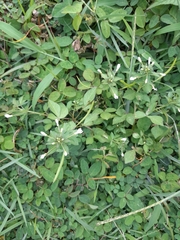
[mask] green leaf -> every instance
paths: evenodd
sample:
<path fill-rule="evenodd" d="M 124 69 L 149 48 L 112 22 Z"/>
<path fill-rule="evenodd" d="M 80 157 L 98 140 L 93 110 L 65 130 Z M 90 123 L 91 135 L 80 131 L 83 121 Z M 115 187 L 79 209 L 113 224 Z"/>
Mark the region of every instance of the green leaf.
<path fill-rule="evenodd" d="M 85 94 L 83 99 L 84 103 L 85 106 L 94 100 L 94 99 L 96 95 L 96 87 L 92 87 L 94 88 L 89 89 Z"/>
<path fill-rule="evenodd" d="M 69 86 L 65 88 L 63 92 L 64 95 L 70 98 L 77 96 L 76 95 L 76 89 L 70 86 Z"/>
<path fill-rule="evenodd" d="M 18 44 L 19 46 L 19 44 L 26 48 L 30 49 L 36 52 L 46 53 L 45 52 L 40 46 L 39 46 L 30 40 L 28 37 L 24 38 L 24 34 L 23 34 L 19 31 L 9 24 L 5 22 L 1 21 L 0 22 L 0 30 L 1 30 L 7 35 L 11 38 L 13 38 L 20 42 L 19 43 L 15 43 L 13 44 Z M 22 40 L 22 41 L 19 40 L 23 39 Z"/>
<path fill-rule="evenodd" d="M 67 14 L 67 13 L 71 14 L 80 13 L 82 9 L 82 5 L 83 3 L 75 1 L 72 6 L 67 6 L 61 10 L 62 13 Z"/>
<path fill-rule="evenodd" d="M 152 211 L 151 216 L 147 225 L 145 225 L 145 232 L 147 232 L 149 230 L 157 223 L 161 213 L 161 206 L 157 205 L 159 206 L 155 206 L 153 212 Z"/>
<path fill-rule="evenodd" d="M 90 69 L 86 69 L 85 71 L 84 69 L 83 75 L 84 79 L 88 81 L 93 81 L 95 77 L 94 72 Z"/>
<path fill-rule="evenodd" d="M 108 21 L 107 20 L 103 20 L 100 25 L 101 25 L 101 29 L 103 34 L 105 38 L 109 38 L 110 36 L 110 32 L 111 34 L 110 29 L 110 27 Z"/>
<path fill-rule="evenodd" d="M 139 119 L 145 117 L 146 115 L 144 112 L 140 111 L 136 111 L 135 114 L 135 119 Z"/>
<path fill-rule="evenodd" d="M 109 16 L 108 18 L 111 23 L 115 23 L 121 21 L 127 14 L 127 12 L 123 9 L 120 9 L 113 11 Z"/>
<path fill-rule="evenodd" d="M 83 174 L 87 174 L 89 169 L 89 167 L 87 161 L 86 162 L 83 158 L 80 162 L 80 164 L 81 170 Z"/>
<path fill-rule="evenodd" d="M 93 163 L 90 168 L 89 171 L 90 176 L 92 177 L 97 176 L 101 169 L 102 165 L 100 161 L 96 161 L 98 162 Z"/>
<path fill-rule="evenodd" d="M 63 117 L 67 116 L 68 112 L 68 110 L 66 106 L 62 103 L 56 104 L 58 103 L 51 101 L 53 100 L 49 100 L 48 102 L 48 106 L 51 111 L 55 114 L 58 119 L 65 118 Z"/>
<path fill-rule="evenodd" d="M 90 225 L 85 222 L 85 220 L 82 220 L 77 213 L 78 212 L 73 212 L 71 211 L 67 208 L 65 208 L 65 209 L 70 216 L 75 220 L 81 224 L 85 229 L 89 231 L 93 231 L 94 233 L 94 230 Z"/>
<path fill-rule="evenodd" d="M 137 125 L 138 129 L 144 132 L 148 130 L 150 127 L 152 123 L 151 122 L 149 118 L 145 117 L 142 118 L 141 118 L 137 121 Z"/>
<path fill-rule="evenodd" d="M 151 121 L 153 123 L 157 125 L 163 126 L 163 118 L 160 116 L 147 116 Z"/>
<path fill-rule="evenodd" d="M 82 21 L 82 18 L 80 14 L 78 14 L 74 17 L 73 21 L 72 26 L 73 24 L 73 28 L 77 31 L 78 31 Z"/>
<path fill-rule="evenodd" d="M 128 113 L 126 116 L 126 121 L 131 125 L 133 125 L 135 121 L 135 115 L 131 113 Z"/>
<path fill-rule="evenodd" d="M 134 220 L 134 216 L 128 216 L 127 218 L 126 216 L 125 222 L 124 222 L 126 226 L 130 226 L 133 222 Z"/>
<path fill-rule="evenodd" d="M 47 169 L 43 166 L 39 166 L 38 169 L 39 170 L 41 175 L 42 175 L 44 179 L 51 183 L 52 183 L 55 176 L 55 174 L 51 171 Z"/>
<path fill-rule="evenodd" d="M 43 92 L 50 84 L 56 75 L 61 71 L 62 71 L 62 69 L 59 64 L 58 67 L 57 65 L 51 73 L 50 73 L 44 78 L 42 80 L 36 89 L 33 95 L 32 104 L 33 109 L 35 109 L 35 107 L 37 103 L 38 100 Z"/>
<path fill-rule="evenodd" d="M 79 201 L 85 204 L 88 204 L 90 202 L 90 198 L 85 194 L 81 194 L 83 195 L 79 195 Z"/>
<path fill-rule="evenodd" d="M 64 37 L 56 37 L 55 39 L 59 45 L 60 47 L 64 47 L 68 46 L 72 43 L 73 39 L 67 36 L 62 36 Z"/>
<path fill-rule="evenodd" d="M 113 117 L 113 115 L 107 112 L 102 112 L 104 113 L 100 113 L 102 114 L 100 115 L 102 119 L 108 120 L 109 119 Z"/>
<path fill-rule="evenodd" d="M 60 64 L 60 66 L 64 69 L 72 69 L 73 67 L 73 65 L 70 61 L 66 60 L 67 61 L 62 61 Z"/>
<path fill-rule="evenodd" d="M 179 23 L 175 23 L 167 26 L 163 28 L 162 28 L 155 33 L 154 36 L 160 35 L 171 32 L 178 31 L 180 30 L 180 23 L 178 22 Z"/>
<path fill-rule="evenodd" d="M 135 150 L 129 150 L 128 152 L 127 150 L 124 156 L 125 162 L 126 164 L 134 161 L 136 156 L 136 154 Z"/>
<path fill-rule="evenodd" d="M 139 28 L 144 28 L 146 21 L 146 19 L 145 14 L 142 8 L 141 7 L 137 7 L 135 11 L 136 17 L 136 22 L 137 26 L 141 27 Z"/>
<path fill-rule="evenodd" d="M 62 9 L 66 7 L 67 6 L 66 2 L 62 2 L 64 3 L 59 3 L 55 5 L 52 11 L 52 17 L 59 18 L 59 17 L 63 17 L 65 14 L 66 13 L 62 13 Z"/>
<path fill-rule="evenodd" d="M 173 4 L 171 5 L 179 6 L 179 0 L 158 0 L 156 1 L 152 4 L 150 6 L 148 9 L 149 9 L 159 6 L 164 5 L 168 5 Z"/>
<path fill-rule="evenodd" d="M 135 91 L 131 89 L 127 89 L 124 94 L 123 97 L 124 98 L 128 100 L 133 100 L 135 98 L 136 92 Z"/>

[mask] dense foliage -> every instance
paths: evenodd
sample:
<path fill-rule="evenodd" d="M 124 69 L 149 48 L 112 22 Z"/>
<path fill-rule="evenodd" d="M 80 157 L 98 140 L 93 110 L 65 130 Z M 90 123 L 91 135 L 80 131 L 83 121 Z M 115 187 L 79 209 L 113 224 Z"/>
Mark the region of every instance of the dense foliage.
<path fill-rule="evenodd" d="M 125 240 L 150 239 L 180 239 L 180 212 L 179 207 L 180 185 L 179 181 L 180 141 L 179 133 L 180 127 L 180 88 L 179 84 L 180 72 L 180 0 L 153 1 L 143 0 L 100 0 L 28 1 L 22 0 L 4 1 L 0 0 L 1 7 L 0 13 L 0 147 L 0 236 L 6 240 L 18 239 L 84 239 L 121 239 Z"/>

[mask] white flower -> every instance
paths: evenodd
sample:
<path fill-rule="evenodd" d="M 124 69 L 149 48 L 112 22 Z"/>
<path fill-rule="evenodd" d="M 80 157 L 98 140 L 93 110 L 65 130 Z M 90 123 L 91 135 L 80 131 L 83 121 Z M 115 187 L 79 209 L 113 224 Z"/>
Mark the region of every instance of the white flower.
<path fill-rule="evenodd" d="M 99 68 L 97 71 L 101 74 L 102 74 L 102 72 Z"/>
<path fill-rule="evenodd" d="M 152 83 L 152 86 L 153 90 L 157 91 L 157 87 L 156 89 Z"/>
<path fill-rule="evenodd" d="M 121 141 L 125 142 L 127 139 L 128 138 L 121 138 Z"/>
<path fill-rule="evenodd" d="M 118 97 L 114 92 L 114 98 L 117 99 L 118 99 Z"/>
<path fill-rule="evenodd" d="M 141 64 L 142 62 L 142 61 L 140 57 L 138 57 L 138 60 Z"/>
<path fill-rule="evenodd" d="M 118 71 L 121 66 L 122 65 L 118 64 L 115 70 L 115 73 Z"/>
<path fill-rule="evenodd" d="M 148 80 L 146 77 L 145 82 L 147 85 Z"/>
<path fill-rule="evenodd" d="M 68 154 L 64 149 L 64 156 L 67 156 Z"/>
<path fill-rule="evenodd" d="M 83 131 L 80 127 L 79 129 L 76 129 L 78 130 L 74 133 L 75 135 L 83 133 Z"/>
<path fill-rule="evenodd" d="M 47 136 L 48 135 L 44 132 L 42 131 L 39 133 L 43 136 Z"/>
<path fill-rule="evenodd" d="M 164 77 L 162 76 L 166 76 L 166 74 L 164 73 L 158 73 L 160 74 L 160 76 Z"/>
<path fill-rule="evenodd" d="M 13 115 L 7 114 L 3 115 L 7 118 L 9 118 L 13 117 Z"/>
<path fill-rule="evenodd" d="M 47 153 L 40 155 L 40 158 L 41 160 L 44 159 L 47 154 Z"/>
<path fill-rule="evenodd" d="M 136 79 L 138 77 L 130 77 L 130 81 L 132 81 Z"/>
<path fill-rule="evenodd" d="M 59 121 L 60 120 L 56 119 L 55 120 L 57 127 L 59 126 Z"/>

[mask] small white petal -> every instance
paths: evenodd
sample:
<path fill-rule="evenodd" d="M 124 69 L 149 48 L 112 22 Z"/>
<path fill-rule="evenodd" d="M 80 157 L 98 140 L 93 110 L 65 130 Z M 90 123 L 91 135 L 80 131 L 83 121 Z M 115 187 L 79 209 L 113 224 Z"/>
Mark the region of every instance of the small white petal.
<path fill-rule="evenodd" d="M 83 133 L 83 131 L 80 127 L 79 129 L 76 129 L 78 130 L 74 133 L 75 135 Z"/>
<path fill-rule="evenodd" d="M 121 66 L 119 63 L 116 68 L 115 73 L 118 71 Z"/>
<path fill-rule="evenodd" d="M 39 133 L 43 136 L 47 136 L 48 135 L 44 132 L 42 131 Z"/>
<path fill-rule="evenodd" d="M 166 74 L 164 73 L 158 73 L 162 76 L 166 76 Z"/>
<path fill-rule="evenodd" d="M 127 139 L 128 138 L 121 138 L 121 139 L 124 143 Z"/>
<path fill-rule="evenodd" d="M 114 92 L 114 98 L 117 99 L 118 99 L 118 97 Z"/>
<path fill-rule="evenodd" d="M 151 63 L 151 57 L 149 57 L 148 60 L 148 65 L 152 64 Z"/>
<path fill-rule="evenodd" d="M 142 62 L 142 61 L 140 57 L 138 57 L 138 60 L 141 64 Z"/>
<path fill-rule="evenodd" d="M 157 88 L 154 87 L 154 85 L 152 85 L 153 90 L 157 91 Z"/>
<path fill-rule="evenodd" d="M 67 156 L 68 154 L 65 150 L 64 152 L 64 156 Z"/>
<path fill-rule="evenodd" d="M 9 118 L 13 117 L 13 115 L 7 114 L 3 115 L 7 118 Z"/>
<path fill-rule="evenodd" d="M 55 120 L 57 127 L 59 126 L 59 121 L 60 120 L 56 119 Z"/>
<path fill-rule="evenodd" d="M 146 77 L 145 82 L 147 85 L 148 80 Z"/>
<path fill-rule="evenodd" d="M 136 79 L 138 77 L 130 77 L 130 81 L 132 81 Z"/>
<path fill-rule="evenodd" d="M 102 72 L 99 68 L 97 71 L 101 74 L 102 74 Z"/>
<path fill-rule="evenodd" d="M 40 155 L 40 159 L 44 159 L 47 154 L 47 153 Z"/>

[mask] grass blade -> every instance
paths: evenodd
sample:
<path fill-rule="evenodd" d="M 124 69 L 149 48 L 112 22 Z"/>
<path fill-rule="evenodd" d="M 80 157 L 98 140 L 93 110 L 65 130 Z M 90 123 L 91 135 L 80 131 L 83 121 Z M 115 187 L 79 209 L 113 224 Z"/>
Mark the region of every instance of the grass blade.
<path fill-rule="evenodd" d="M 43 79 L 38 86 L 35 91 L 33 97 L 32 102 L 32 106 L 34 110 L 37 103 L 38 100 L 43 92 L 50 84 L 54 78 L 62 69 L 60 66 L 61 65 L 59 65 L 55 67 L 55 69 L 44 78 Z"/>

